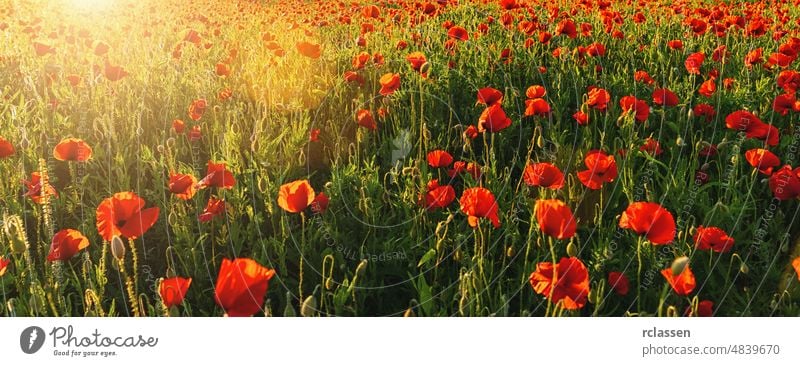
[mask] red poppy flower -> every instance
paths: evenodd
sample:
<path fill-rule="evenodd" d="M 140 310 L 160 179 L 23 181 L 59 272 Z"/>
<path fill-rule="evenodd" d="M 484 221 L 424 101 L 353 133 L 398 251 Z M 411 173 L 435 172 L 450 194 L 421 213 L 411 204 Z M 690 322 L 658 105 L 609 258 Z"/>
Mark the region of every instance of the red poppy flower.
<path fill-rule="evenodd" d="M 92 148 L 83 140 L 74 138 L 68 138 L 61 141 L 54 149 L 53 154 L 55 158 L 60 161 L 69 161 L 84 162 L 91 159 L 93 152 Z"/>
<path fill-rule="evenodd" d="M 358 125 L 362 127 L 366 128 L 370 130 L 376 130 L 377 126 L 372 114 L 370 110 L 364 109 L 359 109 L 356 114 L 356 120 Z"/>
<path fill-rule="evenodd" d="M 372 59 L 372 57 L 369 53 L 365 52 L 361 52 L 353 58 L 351 62 L 352 66 L 355 70 L 358 70 L 364 68 L 368 62 Z"/>
<path fill-rule="evenodd" d="M 692 54 L 688 56 L 685 62 L 685 68 L 689 74 L 693 74 L 700 75 L 700 68 L 702 64 L 705 59 L 705 55 L 701 52 L 697 52 Z"/>
<path fill-rule="evenodd" d="M 460 205 L 461 209 L 468 217 L 468 222 L 471 227 L 477 227 L 479 223 L 479 218 L 485 218 L 490 220 L 495 228 L 500 228 L 500 221 L 498 215 L 498 206 L 492 193 L 488 189 L 481 187 L 472 187 L 464 190 L 460 199 Z"/>
<path fill-rule="evenodd" d="M 785 93 L 790 94 L 794 94 L 800 87 L 800 72 L 793 70 L 784 70 L 779 73 L 777 80 L 777 86 L 783 89 Z"/>
<path fill-rule="evenodd" d="M 324 214 L 329 204 L 329 198 L 325 192 L 320 192 L 314 199 L 310 204 L 311 210 L 315 213 L 320 214 Z"/>
<path fill-rule="evenodd" d="M 706 122 L 710 122 L 716 116 L 716 112 L 713 106 L 708 104 L 702 103 L 697 105 L 693 109 L 694 115 L 699 118 L 699 117 L 703 117 Z"/>
<path fill-rule="evenodd" d="M 225 214 L 226 206 L 225 201 L 212 196 L 210 197 L 204 210 L 199 216 L 198 218 L 201 223 L 208 222 L 212 220 L 217 217 L 221 216 Z"/>
<path fill-rule="evenodd" d="M 739 131 L 744 132 L 748 138 L 754 138 L 764 140 L 771 146 L 777 145 L 779 141 L 779 131 L 774 126 L 763 123 L 761 120 L 750 112 L 744 110 L 740 110 L 731 113 L 725 119 L 727 128 Z"/>
<path fill-rule="evenodd" d="M 795 111 L 795 106 L 797 102 L 794 92 L 790 94 L 782 94 L 776 96 L 773 102 L 773 110 L 778 113 L 782 116 L 786 116 L 790 111 Z"/>
<path fill-rule="evenodd" d="M 616 179 L 618 172 L 616 163 L 613 155 L 608 155 L 604 152 L 600 150 L 592 150 L 585 156 L 584 164 L 589 169 L 576 173 L 582 184 L 591 189 L 600 189 L 602 184 L 612 182 Z"/>
<path fill-rule="evenodd" d="M 699 226 L 696 230 L 694 237 L 696 248 L 700 250 L 712 250 L 718 253 L 729 252 L 734 244 L 734 239 L 728 236 L 726 232 L 720 228 L 711 226 L 712 227 L 707 227 Z"/>
<path fill-rule="evenodd" d="M 485 109 L 480 116 L 478 123 L 478 131 L 482 133 L 482 132 L 486 131 L 494 133 L 499 132 L 511 125 L 512 121 L 507 116 L 505 112 L 499 104 L 493 104 Z"/>
<path fill-rule="evenodd" d="M 591 107 L 600 111 L 606 111 L 607 105 L 611 99 L 610 95 L 605 89 L 594 87 L 590 87 L 588 93 L 587 106 Z"/>
<path fill-rule="evenodd" d="M 608 283 L 615 292 L 616 293 L 621 296 L 625 296 L 629 291 L 629 280 L 625 274 L 620 272 L 612 272 L 614 271 L 608 273 Z"/>
<path fill-rule="evenodd" d="M 427 61 L 426 56 L 421 52 L 413 52 L 406 56 L 406 60 L 411 64 L 412 68 L 416 71 L 421 71 L 422 67 Z"/>
<path fill-rule="evenodd" d="M 584 126 L 588 124 L 589 122 L 589 117 L 585 112 L 581 111 L 577 111 L 577 112 L 573 114 L 573 118 L 577 121 L 579 125 Z"/>
<path fill-rule="evenodd" d="M 686 308 L 685 313 L 684 311 L 685 316 L 689 316 L 690 317 L 694 316 L 701 317 L 713 317 L 713 309 L 714 303 L 710 300 L 703 300 L 698 303 L 697 308 L 697 314 L 695 315 L 692 310 L 691 306 Z"/>
<path fill-rule="evenodd" d="M 783 167 L 773 173 L 769 178 L 768 185 L 774 196 L 780 200 L 787 200 L 799 197 L 800 195 L 800 168 L 792 170 L 792 168 L 788 165 L 784 165 Z"/>
<path fill-rule="evenodd" d="M 543 86 L 539 85 L 534 85 L 529 87 L 526 91 L 526 97 L 530 99 L 543 98 L 546 94 L 546 90 Z"/>
<path fill-rule="evenodd" d="M 312 142 L 318 142 L 319 140 L 319 136 L 321 132 L 321 130 L 316 128 L 312 128 L 310 131 L 309 136 L 309 141 Z"/>
<path fill-rule="evenodd" d="M 104 76 L 110 81 L 115 82 L 129 75 L 129 74 L 123 67 L 119 66 L 112 65 L 108 60 L 105 61 Z"/>
<path fill-rule="evenodd" d="M 588 271 L 585 265 L 577 258 L 573 257 L 565 258 L 560 259 L 559 263 L 555 265 L 551 262 L 546 262 L 538 263 L 536 271 L 531 274 L 529 279 L 532 287 L 535 292 L 548 298 L 552 303 L 556 304 L 560 303 L 563 308 L 569 310 L 574 310 L 582 308 L 586 303 L 590 289 Z"/>
<path fill-rule="evenodd" d="M 535 99 L 529 99 L 525 101 L 526 108 L 524 114 L 526 116 L 546 116 L 550 114 L 551 108 L 548 102 L 541 98 L 537 98 Z"/>
<path fill-rule="evenodd" d="M 565 19 L 560 22 L 557 25 L 555 33 L 556 36 L 563 34 L 568 36 L 569 38 L 573 39 L 577 37 L 577 29 L 575 24 L 573 20 L 569 19 Z"/>
<path fill-rule="evenodd" d="M 270 279 L 275 275 L 275 271 L 262 266 L 253 260 L 238 258 L 232 261 L 226 258 L 222 261 L 215 288 L 215 300 L 224 310 L 227 316 L 252 316 L 262 309 L 265 295 L 268 289 Z"/>
<path fill-rule="evenodd" d="M 189 141 L 194 142 L 198 141 L 202 139 L 202 133 L 201 128 L 198 124 L 192 127 L 187 136 L 189 140 Z"/>
<path fill-rule="evenodd" d="M 110 242 L 114 236 L 123 236 L 130 239 L 135 239 L 141 236 L 155 224 L 159 215 L 159 207 L 145 208 L 146 201 L 132 192 L 120 192 L 102 201 L 96 211 L 96 225 L 99 233 L 104 240 Z"/>
<path fill-rule="evenodd" d="M 427 153 L 427 161 L 429 166 L 433 168 L 441 168 L 450 166 L 453 162 L 453 156 L 446 151 L 442 150 L 435 150 Z"/>
<path fill-rule="evenodd" d="M 381 88 L 379 92 L 381 95 L 386 96 L 393 94 L 400 86 L 400 74 L 387 73 L 382 76 L 379 81 L 381 85 Z"/>
<path fill-rule="evenodd" d="M 172 278 L 163 279 L 160 283 L 159 288 L 159 293 L 164 304 L 168 308 L 181 305 L 190 286 L 192 281 L 192 278 L 174 277 Z"/>
<path fill-rule="evenodd" d="M 709 79 L 702 83 L 698 91 L 699 94 L 704 96 L 708 98 L 712 97 L 712 96 L 716 90 L 716 80 L 714 79 Z"/>
<path fill-rule="evenodd" d="M 643 122 L 647 120 L 649 116 L 650 108 L 646 101 L 638 99 L 634 96 L 626 96 L 621 98 L 619 103 L 621 108 L 625 113 L 633 111 L 634 116 L 635 120 L 639 122 Z"/>
<path fill-rule="evenodd" d="M 55 48 L 47 44 L 40 42 L 34 42 L 33 44 L 36 55 L 40 57 L 44 56 L 48 54 L 55 54 Z"/>
<path fill-rule="evenodd" d="M 683 42 L 680 40 L 671 40 L 667 42 L 668 47 L 674 50 L 679 50 L 683 48 Z"/>
<path fill-rule="evenodd" d="M 182 200 L 188 200 L 192 198 L 196 192 L 195 188 L 197 181 L 193 175 L 189 174 L 181 174 L 171 173 L 168 185 L 169 191 Z"/>
<path fill-rule="evenodd" d="M 9 263 L 10 265 L 10 260 L 6 259 L 1 256 L 0 257 L 0 277 L 1 277 L 6 273 Z"/>
<path fill-rule="evenodd" d="M 221 62 L 216 64 L 215 69 L 215 73 L 219 76 L 229 76 L 231 72 L 229 66 L 226 64 Z"/>
<path fill-rule="evenodd" d="M 469 34 L 465 28 L 458 26 L 452 26 L 448 31 L 448 37 L 454 39 L 462 41 L 466 41 L 469 40 Z"/>
<path fill-rule="evenodd" d="M 304 56 L 310 58 L 314 59 L 318 59 L 321 55 L 322 51 L 320 45 L 313 43 L 302 41 L 296 43 L 296 47 L 299 53 Z"/>
<path fill-rule="evenodd" d="M 751 149 L 745 152 L 745 157 L 749 164 L 763 174 L 767 175 L 771 175 L 774 168 L 780 165 L 780 161 L 777 156 L 768 150 L 755 148 L 757 149 Z"/>
<path fill-rule="evenodd" d="M 639 150 L 647 153 L 652 156 L 660 156 L 663 152 L 662 148 L 660 147 L 660 143 L 656 140 L 649 137 L 645 141 L 640 147 Z"/>
<path fill-rule="evenodd" d="M 299 180 L 288 183 L 281 186 L 279 191 L 278 204 L 284 210 L 291 213 L 298 213 L 306 209 L 315 199 L 315 192 L 307 180 Z"/>
<path fill-rule="evenodd" d="M 193 120 L 196 121 L 200 120 L 204 114 L 207 107 L 207 103 L 205 99 L 197 99 L 192 102 L 189 107 L 188 112 L 189 117 Z"/>
<path fill-rule="evenodd" d="M 172 125 L 173 129 L 176 133 L 177 134 L 183 134 L 185 131 L 185 126 L 186 126 L 184 121 L 179 119 L 174 119 Z"/>
<path fill-rule="evenodd" d="M 543 233 L 561 240 L 570 238 L 574 236 L 577 228 L 576 222 L 570 209 L 565 203 L 557 199 L 547 199 L 545 200 L 537 200 L 534 208 L 538 224 Z"/>
<path fill-rule="evenodd" d="M 551 189 L 559 189 L 563 187 L 564 183 L 564 175 L 556 166 L 550 163 L 532 163 L 527 165 L 523 173 L 523 181 L 529 186 L 545 187 Z"/>
<path fill-rule="evenodd" d="M 630 229 L 640 235 L 645 235 L 649 241 L 656 245 L 668 244 L 673 241 L 676 233 L 676 228 L 675 221 L 672 214 L 667 210 L 657 203 L 645 202 L 635 202 L 630 204 L 620 217 L 619 227 L 625 229 Z"/>
<path fill-rule="evenodd" d="M 201 190 L 210 187 L 214 187 L 224 189 L 230 189 L 236 184 L 236 180 L 232 173 L 226 168 L 226 163 L 214 163 L 210 160 L 207 165 L 207 169 L 206 176 L 199 181 L 194 187 Z"/>
<path fill-rule="evenodd" d="M 489 106 L 502 103 L 503 96 L 502 92 L 496 89 L 490 87 L 486 87 L 479 90 L 477 94 L 477 104 L 483 104 Z"/>
<path fill-rule="evenodd" d="M 15 154 L 15 149 L 13 145 L 7 140 L 2 137 L 0 137 L 0 159 L 5 158 L 6 158 Z"/>
<path fill-rule="evenodd" d="M 60 231 L 53 236 L 49 253 L 47 257 L 47 261 L 66 261 L 72 258 L 81 250 L 89 246 L 89 241 L 81 232 L 71 229 L 66 229 Z"/>
<path fill-rule="evenodd" d="M 420 203 L 429 211 L 433 211 L 445 208 L 453 202 L 455 198 L 455 191 L 451 185 L 439 185 L 438 179 L 433 179 L 427 185 L 427 190 L 423 198 Z"/>
<path fill-rule="evenodd" d="M 694 289 L 696 285 L 696 279 L 688 264 L 687 264 L 679 274 L 674 274 L 673 268 L 668 268 L 661 271 L 662 276 L 665 278 L 672 288 L 675 293 L 682 296 L 688 296 Z"/>
<path fill-rule="evenodd" d="M 52 185 L 48 184 L 43 188 L 41 178 L 41 174 L 38 172 L 31 172 L 31 179 L 23 182 L 28 190 L 24 195 L 31 198 L 35 204 L 41 204 L 44 198 L 44 194 L 47 194 L 49 196 L 56 196 L 58 195 L 55 189 Z"/>
<path fill-rule="evenodd" d="M 799 281 L 800 279 L 800 257 L 796 257 L 792 262 L 792 265 L 794 269 L 797 274 L 798 278 Z M 0 268 L 2 268 L 2 263 L 0 263 Z M 0 276 L 2 273 L 2 271 L 0 271 Z"/>
<path fill-rule="evenodd" d="M 759 64 L 763 62 L 763 48 L 758 48 L 754 50 L 747 53 L 744 59 L 744 63 L 746 67 L 750 68 L 754 65 Z"/>
<path fill-rule="evenodd" d="M 642 70 L 639 70 L 634 73 L 634 80 L 638 82 L 641 82 L 648 85 L 651 85 L 655 83 L 655 81 L 647 72 Z"/>
<path fill-rule="evenodd" d="M 679 102 L 677 95 L 668 89 L 664 88 L 656 88 L 653 93 L 652 96 L 654 104 L 660 105 L 665 107 L 669 107 L 676 106 Z"/>

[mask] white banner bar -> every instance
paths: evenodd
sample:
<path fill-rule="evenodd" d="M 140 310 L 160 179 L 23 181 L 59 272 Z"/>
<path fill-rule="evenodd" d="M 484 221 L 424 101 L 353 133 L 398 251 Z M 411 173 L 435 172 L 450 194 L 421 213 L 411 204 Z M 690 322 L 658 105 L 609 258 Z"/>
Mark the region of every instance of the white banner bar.
<path fill-rule="evenodd" d="M 189 365 L 229 365 L 239 362 L 256 360 L 263 364 L 431 365 L 470 365 L 541 364 L 552 361 L 570 365 L 614 362 L 614 364 L 749 365 L 800 365 L 796 331 L 800 326 L 799 318 L 696 318 L 688 319 L 624 318 L 478 318 L 468 319 L 446 318 L 332 318 L 310 319 L 299 318 L 145 318 L 141 319 L 65 318 L 0 318 L 0 357 L 3 365 L 127 365 L 160 365 L 174 361 Z"/>

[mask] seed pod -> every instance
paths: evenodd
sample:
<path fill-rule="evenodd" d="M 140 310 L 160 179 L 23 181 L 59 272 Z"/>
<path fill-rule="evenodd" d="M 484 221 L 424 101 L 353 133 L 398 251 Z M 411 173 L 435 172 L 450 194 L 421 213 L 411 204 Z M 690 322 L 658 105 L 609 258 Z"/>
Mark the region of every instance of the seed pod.
<path fill-rule="evenodd" d="M 286 293 L 286 307 L 285 305 L 283 316 L 286 317 L 296 317 L 296 313 L 292 305 L 292 303 L 293 295 L 288 290 Z"/>
<path fill-rule="evenodd" d="M 112 239 L 110 244 L 111 248 L 111 252 L 113 257 L 120 261 L 124 259 L 126 253 L 126 249 L 123 241 L 120 236 L 114 236 Z"/>
<path fill-rule="evenodd" d="M 317 312 L 317 302 L 315 296 L 311 295 L 304 300 L 302 304 L 300 313 L 304 317 L 312 317 L 316 316 Z"/>
<path fill-rule="evenodd" d="M 576 257 L 578 253 L 578 251 L 577 247 L 572 240 L 568 244 L 566 249 L 568 256 L 572 257 Z"/>

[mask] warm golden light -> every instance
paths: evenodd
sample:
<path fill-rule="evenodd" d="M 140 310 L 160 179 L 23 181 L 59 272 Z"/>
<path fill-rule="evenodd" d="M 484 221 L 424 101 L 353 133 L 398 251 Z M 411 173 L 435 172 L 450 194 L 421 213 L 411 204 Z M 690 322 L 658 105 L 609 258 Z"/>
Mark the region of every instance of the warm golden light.
<path fill-rule="evenodd" d="M 63 0 L 66 6 L 72 8 L 76 10 L 85 11 L 93 11 L 104 10 L 110 8 L 113 4 L 115 0 Z"/>

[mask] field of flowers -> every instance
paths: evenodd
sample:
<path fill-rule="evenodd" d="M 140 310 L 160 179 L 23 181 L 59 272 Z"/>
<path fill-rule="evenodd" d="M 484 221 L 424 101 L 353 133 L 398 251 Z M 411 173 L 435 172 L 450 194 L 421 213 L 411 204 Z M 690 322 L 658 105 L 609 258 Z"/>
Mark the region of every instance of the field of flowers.
<path fill-rule="evenodd" d="M 800 316 L 800 158 L 799 100 L 800 1 L 522 0 L 258 1 L 4 0 L 0 8 L 0 310 L 2 316 Z"/>

